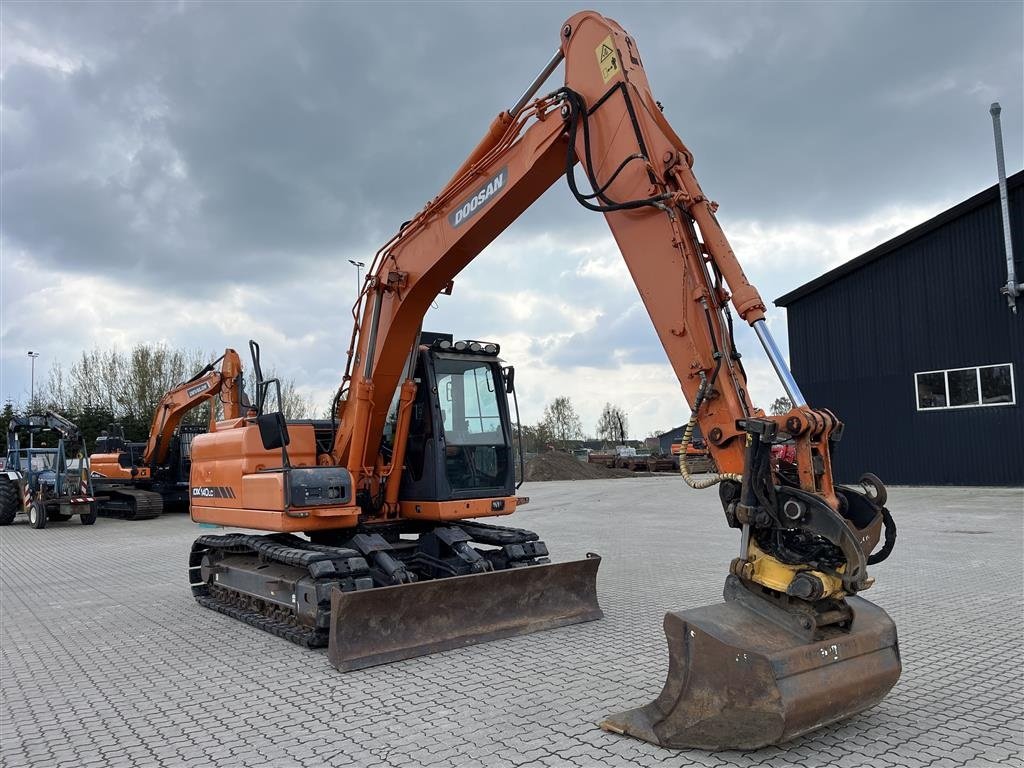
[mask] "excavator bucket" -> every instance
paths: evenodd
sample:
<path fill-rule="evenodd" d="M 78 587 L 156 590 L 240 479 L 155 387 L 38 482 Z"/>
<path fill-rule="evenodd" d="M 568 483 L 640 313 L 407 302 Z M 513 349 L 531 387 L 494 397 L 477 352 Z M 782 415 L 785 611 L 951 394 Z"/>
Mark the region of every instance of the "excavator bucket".
<path fill-rule="evenodd" d="M 760 607 L 727 581 L 726 602 L 666 615 L 664 623 L 670 654 L 668 678 L 660 696 L 649 705 L 609 716 L 600 726 L 606 730 L 639 738 L 667 748 L 752 749 L 780 743 L 875 706 L 895 684 L 902 671 L 894 623 L 882 609 L 859 597 L 846 598 L 854 616 L 848 629 L 813 632 L 772 612 L 780 610 L 768 604 Z"/>
<path fill-rule="evenodd" d="M 589 555 L 586 559 L 563 563 L 530 566 L 359 591 L 332 590 L 329 661 L 343 672 L 494 640 L 598 619 L 604 616 L 597 602 L 596 580 L 600 557 Z"/>

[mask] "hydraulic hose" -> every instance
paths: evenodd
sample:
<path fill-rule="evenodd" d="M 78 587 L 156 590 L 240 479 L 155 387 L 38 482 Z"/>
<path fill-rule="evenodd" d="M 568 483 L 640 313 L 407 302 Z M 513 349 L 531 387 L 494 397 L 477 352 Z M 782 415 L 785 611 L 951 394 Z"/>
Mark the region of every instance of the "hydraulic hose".
<path fill-rule="evenodd" d="M 691 416 L 684 431 L 681 443 L 680 460 L 680 473 L 687 485 L 696 490 L 703 490 L 720 483 L 724 480 L 733 480 L 737 482 L 742 482 L 742 476 L 734 473 L 722 473 L 698 480 L 691 476 L 686 466 L 685 455 L 685 447 L 691 443 L 693 429 L 697 422 L 697 415 L 708 391 L 713 387 L 721 368 L 721 358 L 716 347 L 717 364 L 710 380 L 705 379 L 703 372 L 701 376 L 702 380 L 691 412 Z M 714 345 L 714 333 L 710 336 Z"/>
<path fill-rule="evenodd" d="M 734 473 L 720 473 L 707 478 L 697 479 L 693 478 L 686 466 L 685 455 L 685 446 L 689 444 L 692 437 L 692 432 L 697 420 L 695 410 L 686 426 L 681 443 L 682 449 L 680 453 L 680 473 L 687 485 L 694 489 L 701 490 L 709 488 L 726 480 L 731 480 L 742 483 L 742 476 Z"/>
<path fill-rule="evenodd" d="M 868 565 L 873 565 L 881 562 L 888 558 L 892 551 L 895 545 L 897 532 L 895 523 L 888 509 L 882 507 L 881 512 L 883 516 L 884 532 L 884 543 L 882 549 L 868 557 L 866 561 Z"/>

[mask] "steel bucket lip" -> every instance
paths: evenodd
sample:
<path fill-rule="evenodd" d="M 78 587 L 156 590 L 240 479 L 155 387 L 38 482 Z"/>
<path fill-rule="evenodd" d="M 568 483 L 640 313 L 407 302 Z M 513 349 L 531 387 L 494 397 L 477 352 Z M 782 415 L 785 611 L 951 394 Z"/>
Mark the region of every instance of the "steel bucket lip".
<path fill-rule="evenodd" d="M 604 615 L 597 600 L 596 581 L 601 558 L 590 553 L 583 559 L 462 576 L 457 576 L 355 592 L 332 591 L 331 626 L 328 654 L 331 664 L 341 671 L 349 671 L 535 632 L 600 619 Z M 417 601 L 410 612 L 402 612 L 402 606 L 416 600 L 417 594 L 440 594 L 440 601 Z M 513 594 L 529 596 L 527 600 L 500 602 L 501 590 L 517 589 Z M 558 587 L 558 579 L 576 588 L 546 595 L 548 585 Z M 442 602 L 446 593 L 456 596 L 455 604 Z M 428 611 L 426 621 L 415 621 L 418 612 Z M 486 601 L 471 599 L 481 591 Z M 411 616 L 413 620 L 407 625 L 402 624 Z"/>
<path fill-rule="evenodd" d="M 789 741 L 831 723 L 842 721 L 879 704 L 897 682 L 902 671 L 896 625 L 883 608 L 858 597 L 847 598 L 855 616 L 849 633 L 826 640 L 802 634 L 730 597 L 727 589 L 725 602 L 666 613 L 664 624 L 669 653 L 669 668 L 661 694 L 650 704 L 608 715 L 598 724 L 603 730 L 644 740 L 666 749 L 751 750 Z"/>

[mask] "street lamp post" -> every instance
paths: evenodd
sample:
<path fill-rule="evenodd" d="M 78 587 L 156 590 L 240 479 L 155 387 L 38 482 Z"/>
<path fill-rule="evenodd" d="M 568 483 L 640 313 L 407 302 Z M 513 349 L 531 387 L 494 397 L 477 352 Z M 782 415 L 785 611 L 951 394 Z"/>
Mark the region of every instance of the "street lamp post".
<path fill-rule="evenodd" d="M 39 353 L 29 350 L 27 354 L 31 361 L 31 373 L 30 408 L 34 406 L 34 367 L 35 359 L 39 357 Z"/>
<path fill-rule="evenodd" d="M 366 266 L 363 262 L 350 259 L 349 258 L 348 262 L 357 268 L 357 297 L 362 289 L 361 272 L 362 268 Z"/>

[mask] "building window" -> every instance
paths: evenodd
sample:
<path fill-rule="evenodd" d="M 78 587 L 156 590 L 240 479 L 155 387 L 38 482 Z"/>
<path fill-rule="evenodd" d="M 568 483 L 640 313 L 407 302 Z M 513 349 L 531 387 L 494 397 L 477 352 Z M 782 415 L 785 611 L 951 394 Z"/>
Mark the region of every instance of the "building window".
<path fill-rule="evenodd" d="M 993 365 L 915 373 L 917 410 L 928 410 L 1015 404 L 1015 390 L 1012 364 Z"/>
<path fill-rule="evenodd" d="M 918 409 L 947 407 L 945 372 L 920 373 L 916 374 L 917 379 Z"/>

